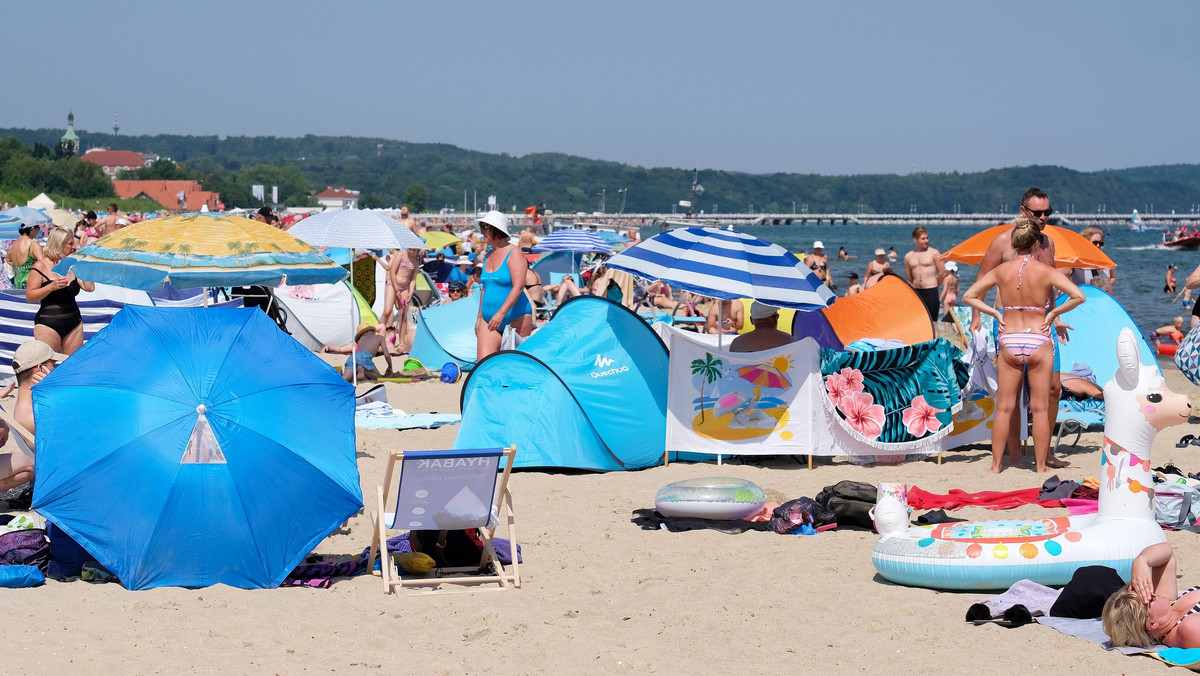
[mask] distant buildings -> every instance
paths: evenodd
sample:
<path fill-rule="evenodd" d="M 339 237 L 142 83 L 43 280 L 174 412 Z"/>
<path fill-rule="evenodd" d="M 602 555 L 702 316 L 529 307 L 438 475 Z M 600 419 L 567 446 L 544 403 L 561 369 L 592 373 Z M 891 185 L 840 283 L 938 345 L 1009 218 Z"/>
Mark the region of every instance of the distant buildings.
<path fill-rule="evenodd" d="M 219 193 L 205 191 L 198 182 L 183 180 L 113 180 L 114 192 L 122 199 L 132 199 L 140 197 L 152 199 L 168 209 L 173 210 L 200 211 L 202 206 L 207 206 L 209 210 L 216 211 L 222 209 Z"/>
<path fill-rule="evenodd" d="M 95 148 L 87 150 L 80 159 L 100 166 L 104 172 L 110 179 L 114 179 L 119 171 L 137 169 L 150 166 L 159 157 L 126 150 L 113 150 L 106 148 Z"/>
<path fill-rule="evenodd" d="M 328 187 L 327 189 L 317 194 L 316 197 L 319 204 L 330 210 L 355 209 L 358 205 L 359 191 Z"/>
<path fill-rule="evenodd" d="M 73 112 L 69 112 L 68 117 L 68 122 L 66 131 L 60 140 L 60 148 L 63 154 L 69 156 L 74 156 L 78 154 L 80 140 L 74 129 L 74 119 Z"/>

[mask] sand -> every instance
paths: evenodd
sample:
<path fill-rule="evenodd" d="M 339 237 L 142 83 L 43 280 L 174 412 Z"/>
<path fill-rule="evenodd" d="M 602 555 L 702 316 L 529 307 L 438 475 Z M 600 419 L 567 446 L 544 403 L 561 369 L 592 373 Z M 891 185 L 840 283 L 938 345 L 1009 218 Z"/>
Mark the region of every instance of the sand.
<path fill-rule="evenodd" d="M 630 522 L 633 509 L 652 507 L 658 487 L 683 478 L 724 475 L 754 480 L 774 499 L 810 496 L 839 480 L 903 482 L 934 492 L 1024 489 L 1041 485 L 1046 476 L 1020 469 L 989 476 L 990 450 L 979 446 L 947 453 L 945 460 L 863 467 L 832 459 L 818 459 L 813 471 L 787 457 L 762 466 L 677 463 L 641 471 L 606 474 L 520 471 L 511 481 L 524 557 L 522 590 L 448 595 L 384 594 L 379 578 L 369 575 L 339 580 L 329 589 L 240 590 L 224 586 L 201 589 L 162 588 L 131 593 L 116 584 L 49 582 L 41 588 L 0 591 L 6 616 L 5 673 L 304 673 L 715 673 L 1010 673 L 1028 670 L 1051 673 L 1164 673 L 1169 668 L 1148 657 L 1127 657 L 1036 624 L 1014 629 L 964 622 L 965 610 L 983 594 L 900 587 L 878 578 L 869 559 L 875 535 L 856 529 L 806 536 L 746 533 L 644 531 Z M 457 426 L 432 430 L 359 430 L 358 445 L 363 495 L 372 496 L 382 476 L 387 449 L 450 448 Z M 392 404 L 412 412 L 457 412 L 460 385 L 424 382 L 386 386 Z M 1172 462 L 1188 471 L 1200 469 L 1200 447 L 1174 448 L 1181 435 L 1200 433 L 1200 425 L 1186 424 L 1162 432 L 1154 444 L 1153 465 Z M 356 554 L 371 542 L 369 515 L 361 512 L 319 546 L 321 553 Z M 1099 475 L 1098 432 L 1063 453 L 1074 465 L 1058 474 L 1066 480 Z M 1200 583 L 1200 536 L 1176 531 L 1167 535 L 1179 553 L 1183 585 Z M 1000 513 L 969 507 L 954 515 L 975 519 L 1065 515 L 1065 510 L 1028 506 Z M 1199 394 L 1172 366 L 1167 379 L 1176 390 Z"/>

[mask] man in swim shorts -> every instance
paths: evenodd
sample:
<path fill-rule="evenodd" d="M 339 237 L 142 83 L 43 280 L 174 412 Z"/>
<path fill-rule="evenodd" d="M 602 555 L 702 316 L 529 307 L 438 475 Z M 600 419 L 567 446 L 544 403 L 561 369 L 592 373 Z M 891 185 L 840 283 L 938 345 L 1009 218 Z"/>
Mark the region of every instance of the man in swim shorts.
<path fill-rule="evenodd" d="M 1047 411 L 1048 425 L 1052 429 L 1056 421 L 1061 390 L 1061 383 L 1058 375 L 1060 368 L 1059 342 L 1069 342 L 1068 332 L 1072 327 L 1055 318 L 1054 329 L 1051 333 L 1054 346 L 1054 374 L 1051 379 Z M 1016 253 L 1011 244 L 1012 228 L 1001 232 L 990 244 L 981 262 L 977 277 L 981 277 L 1002 263 L 1015 257 Z M 1033 219 L 1044 229 L 1052 212 L 1048 195 L 1037 187 L 1031 187 L 1024 193 L 1020 209 L 1021 215 Z M 1010 466 L 1023 466 L 1020 454 L 1019 416 L 1013 416 L 1009 439 Z M 1053 267 L 1055 254 L 1054 241 L 1044 234 L 1040 243 L 1034 247 L 1032 255 L 1034 259 Z M 1047 459 L 1047 466 L 1057 469 L 1069 466 L 1069 462 L 1058 459 L 1051 453 Z M 973 333 L 981 326 L 979 312 L 973 312 L 970 328 Z M 997 298 L 994 306 L 1002 307 L 1001 299 Z"/>
<path fill-rule="evenodd" d="M 945 269 L 940 257 L 940 252 L 929 246 L 929 237 L 926 227 L 917 227 L 913 231 L 914 250 L 907 253 L 904 258 L 905 273 L 908 280 L 921 300 L 932 322 L 937 322 L 939 307 L 939 286 L 945 275 Z"/>

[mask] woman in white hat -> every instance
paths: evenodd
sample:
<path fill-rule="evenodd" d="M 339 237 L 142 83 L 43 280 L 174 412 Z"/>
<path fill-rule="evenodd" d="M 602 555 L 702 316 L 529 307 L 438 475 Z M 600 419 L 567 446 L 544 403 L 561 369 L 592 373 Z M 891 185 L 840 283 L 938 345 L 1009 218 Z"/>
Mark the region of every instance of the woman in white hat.
<path fill-rule="evenodd" d="M 533 321 L 532 306 L 524 291 L 528 263 L 524 255 L 511 243 L 508 219 L 502 212 L 492 210 L 478 221 L 480 231 L 491 250 L 485 258 L 481 277 L 480 310 L 476 325 L 477 347 L 477 359 L 481 360 L 500 349 L 502 335 L 505 327 L 511 324 L 520 336 L 528 336 L 532 330 Z"/>
<path fill-rule="evenodd" d="M 827 285 L 832 286 L 828 266 L 828 257 L 824 252 L 824 247 L 823 242 L 818 240 L 813 243 L 813 251 L 805 257 L 804 261 L 807 265 L 820 280 Z"/>
<path fill-rule="evenodd" d="M 953 322 L 952 308 L 957 305 L 957 296 L 959 292 L 959 280 L 957 274 L 957 262 L 950 261 L 945 264 L 946 275 L 943 279 L 943 285 L 940 297 L 943 312 L 941 321 L 946 322 Z"/>

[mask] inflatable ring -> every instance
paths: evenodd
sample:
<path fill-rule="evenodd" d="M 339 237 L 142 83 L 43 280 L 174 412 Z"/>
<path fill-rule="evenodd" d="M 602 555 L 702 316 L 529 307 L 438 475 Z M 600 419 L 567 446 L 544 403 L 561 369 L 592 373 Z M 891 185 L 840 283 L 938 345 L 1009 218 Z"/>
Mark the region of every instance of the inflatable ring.
<path fill-rule="evenodd" d="M 1191 410 L 1186 396 L 1171 392 L 1156 367 L 1141 365 L 1135 333 L 1125 327 L 1117 340 L 1118 371 L 1104 387 L 1106 416 L 1101 457 L 1098 510 L 1096 514 L 1028 520 L 960 522 L 904 528 L 885 534 L 874 545 L 872 560 L 881 577 L 903 585 L 949 589 L 1005 589 L 1023 578 L 1045 585 L 1065 585 L 1078 567 L 1102 564 L 1113 568 L 1128 581 L 1132 560 L 1148 545 L 1166 541 L 1155 515 L 1150 453 L 1154 437 L 1164 428 L 1186 422 Z"/>
<path fill-rule="evenodd" d="M 664 516 L 677 517 L 689 517 L 719 520 L 734 520 L 743 519 L 760 511 L 766 501 L 765 493 L 758 485 L 746 480 L 729 477 L 707 477 L 669 483 L 660 488 L 655 497 L 655 509 Z"/>

